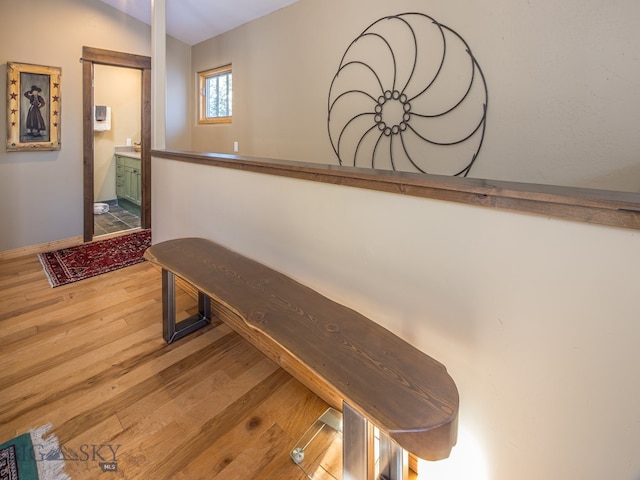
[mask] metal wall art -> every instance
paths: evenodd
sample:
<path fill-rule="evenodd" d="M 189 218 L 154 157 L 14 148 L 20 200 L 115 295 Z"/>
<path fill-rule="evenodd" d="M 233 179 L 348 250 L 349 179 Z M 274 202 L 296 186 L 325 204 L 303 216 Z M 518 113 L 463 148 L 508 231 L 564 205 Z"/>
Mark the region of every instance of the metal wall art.
<path fill-rule="evenodd" d="M 484 138 L 488 100 L 487 85 L 481 69 L 465 40 L 452 29 L 421 13 L 404 13 L 379 19 L 363 31 L 348 47 L 330 87 L 328 102 L 328 130 L 332 145 L 341 165 L 389 170 L 410 171 L 446 175 L 467 176 L 477 157 Z"/>
<path fill-rule="evenodd" d="M 61 146 L 61 97 L 60 92 L 61 68 L 8 62 L 7 67 L 7 151 L 42 150 L 59 150 Z"/>

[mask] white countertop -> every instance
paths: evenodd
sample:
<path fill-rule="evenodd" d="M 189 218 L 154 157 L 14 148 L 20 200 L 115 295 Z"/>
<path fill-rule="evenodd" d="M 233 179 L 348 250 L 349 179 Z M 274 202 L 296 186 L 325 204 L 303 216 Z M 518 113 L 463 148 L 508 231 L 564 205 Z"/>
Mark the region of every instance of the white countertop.
<path fill-rule="evenodd" d="M 116 155 L 130 157 L 130 158 L 141 159 L 141 154 L 140 152 L 130 151 L 125 151 L 123 152 L 115 152 Z"/>
<path fill-rule="evenodd" d="M 135 152 L 133 148 L 133 146 L 115 146 L 114 151 L 116 155 L 131 157 L 129 158 L 141 159 L 141 153 L 139 152 Z"/>

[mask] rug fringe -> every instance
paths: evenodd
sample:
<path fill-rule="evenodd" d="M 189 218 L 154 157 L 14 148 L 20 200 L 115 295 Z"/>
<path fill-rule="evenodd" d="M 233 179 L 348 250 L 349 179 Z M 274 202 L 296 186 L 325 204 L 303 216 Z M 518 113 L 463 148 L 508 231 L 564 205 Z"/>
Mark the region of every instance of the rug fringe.
<path fill-rule="evenodd" d="M 69 476 L 64 472 L 65 463 L 62 457 L 57 436 L 51 433 L 45 440 L 45 436 L 52 428 L 52 424 L 50 423 L 37 428 L 31 429 L 30 433 L 37 465 L 39 480 L 71 480 Z M 41 457 L 44 453 L 45 457 Z"/>
<path fill-rule="evenodd" d="M 46 277 L 51 287 L 53 288 L 55 287 L 52 274 L 49 270 L 49 268 L 43 253 L 38 253 L 37 256 L 43 268 Z"/>

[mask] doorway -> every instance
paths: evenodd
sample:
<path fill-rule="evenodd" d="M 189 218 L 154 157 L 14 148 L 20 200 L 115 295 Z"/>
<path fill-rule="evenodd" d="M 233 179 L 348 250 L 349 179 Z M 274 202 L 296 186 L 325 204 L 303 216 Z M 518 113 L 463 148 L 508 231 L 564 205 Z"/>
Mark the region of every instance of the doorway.
<path fill-rule="evenodd" d="M 93 48 L 84 46 L 83 51 L 83 144 L 84 224 L 84 242 L 92 241 L 95 233 L 94 216 L 94 204 L 96 197 L 96 187 L 94 181 L 96 170 L 95 163 L 94 112 L 95 80 L 96 66 L 122 67 L 139 71 L 141 80 L 140 93 L 140 105 L 138 111 L 140 116 L 139 189 L 139 215 L 141 228 L 151 228 L 151 172 L 150 151 L 151 129 L 151 61 L 150 57 L 136 55 Z M 131 139 L 132 147 L 134 142 L 132 135 Z"/>
<path fill-rule="evenodd" d="M 141 195 L 141 154 L 140 150 L 141 124 L 141 71 L 137 69 L 98 64 L 94 66 L 94 102 L 95 106 L 94 135 L 94 238 L 102 235 L 113 234 L 140 227 Z"/>

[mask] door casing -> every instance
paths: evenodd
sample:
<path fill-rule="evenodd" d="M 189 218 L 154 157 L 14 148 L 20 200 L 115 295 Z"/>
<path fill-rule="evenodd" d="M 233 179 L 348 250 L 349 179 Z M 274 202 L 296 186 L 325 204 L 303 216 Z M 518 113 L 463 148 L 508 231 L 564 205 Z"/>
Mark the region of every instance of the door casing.
<path fill-rule="evenodd" d="M 141 70 L 142 85 L 141 92 L 141 179 L 142 189 L 141 212 L 141 227 L 145 229 L 151 228 L 151 159 L 150 155 L 151 139 L 151 61 L 150 57 L 83 46 L 82 54 L 83 72 L 83 190 L 83 216 L 84 232 L 83 237 L 85 242 L 92 241 L 94 233 L 94 216 L 93 212 L 94 194 L 94 143 L 93 120 L 94 96 L 94 65 L 97 64 L 137 69 Z"/>

